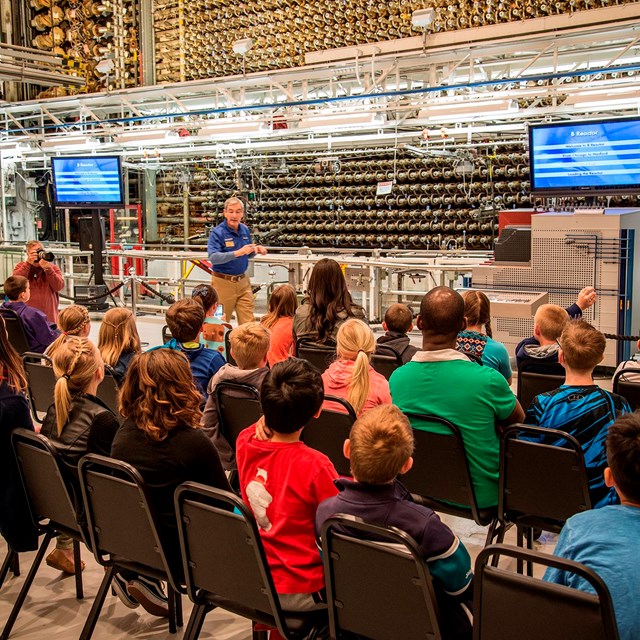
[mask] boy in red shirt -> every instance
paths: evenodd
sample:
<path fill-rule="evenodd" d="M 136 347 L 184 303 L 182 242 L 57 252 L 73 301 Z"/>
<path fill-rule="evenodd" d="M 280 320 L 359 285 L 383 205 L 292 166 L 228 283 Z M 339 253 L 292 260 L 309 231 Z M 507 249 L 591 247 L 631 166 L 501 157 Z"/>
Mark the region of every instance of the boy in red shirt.
<path fill-rule="evenodd" d="M 308 611 L 326 607 L 323 603 L 324 577 L 321 557 L 316 542 L 314 524 L 317 506 L 324 500 L 339 493 L 333 481 L 339 477 L 332 463 L 324 454 L 310 448 L 299 440 L 304 424 L 320 410 L 324 397 L 322 378 L 317 370 L 307 362 L 299 359 L 289 359 L 274 366 L 264 379 L 260 392 L 264 425 L 258 425 L 259 434 L 256 438 L 256 424 L 240 433 L 236 446 L 237 463 L 243 499 L 251 508 L 256 518 L 282 608 L 289 611 Z M 260 431 L 269 435 L 266 439 L 260 439 Z"/>

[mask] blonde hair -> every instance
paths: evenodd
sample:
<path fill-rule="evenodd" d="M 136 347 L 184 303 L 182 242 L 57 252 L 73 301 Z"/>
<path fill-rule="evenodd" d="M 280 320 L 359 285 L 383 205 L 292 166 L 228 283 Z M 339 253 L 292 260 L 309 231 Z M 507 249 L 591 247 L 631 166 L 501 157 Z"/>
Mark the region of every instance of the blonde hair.
<path fill-rule="evenodd" d="M 109 310 L 105 313 L 99 331 L 98 348 L 105 363 L 112 367 L 116 365 L 122 354 L 132 352 L 141 353 L 141 343 L 134 316 L 129 309 L 117 307 Z"/>
<path fill-rule="evenodd" d="M 195 386 L 189 362 L 181 351 L 160 348 L 136 355 L 132 361 L 119 396 L 119 411 L 125 418 L 129 418 L 154 441 L 163 441 L 171 430 L 181 425 L 199 429 L 201 414 L 200 406 L 202 397 Z"/>
<path fill-rule="evenodd" d="M 260 362 L 265 358 L 270 346 L 270 334 L 269 330 L 258 322 L 254 321 L 239 326 L 231 331 L 229 336 L 232 354 L 240 369 L 250 369 L 257 368 Z"/>
<path fill-rule="evenodd" d="M 56 415 L 57 432 L 60 436 L 68 419 L 73 395 L 85 393 L 95 374 L 103 365 L 102 360 L 96 346 L 86 338 L 69 336 L 58 348 L 52 358 L 53 370 L 57 379 L 54 391 L 54 400 Z"/>
<path fill-rule="evenodd" d="M 84 329 L 90 325 L 90 318 L 88 309 L 80 305 L 71 305 L 61 310 L 58 317 L 58 327 L 62 334 L 46 349 L 45 355 L 52 357 L 61 344 L 65 342 L 68 336 L 87 337 L 82 335 Z"/>
<path fill-rule="evenodd" d="M 567 311 L 556 305 L 550 304 L 544 304 L 538 308 L 534 317 L 534 325 L 537 325 L 540 333 L 546 340 L 557 340 L 560 336 L 569 319 Z"/>
<path fill-rule="evenodd" d="M 567 323 L 560 337 L 560 343 L 566 365 L 576 371 L 591 371 L 601 362 L 606 346 L 606 340 L 603 334 L 584 320 L 575 320 Z"/>
<path fill-rule="evenodd" d="M 406 416 L 395 405 L 381 405 L 368 411 L 356 420 L 350 431 L 350 464 L 352 472 L 357 481 L 370 484 L 385 484 L 393 481 L 414 451 L 414 437 L 410 423 Z"/>
<path fill-rule="evenodd" d="M 370 358 L 375 349 L 375 341 L 373 333 L 368 325 L 361 320 L 352 318 L 344 322 L 338 330 L 336 351 L 339 358 L 354 361 L 353 375 L 349 386 L 347 399 L 358 415 L 361 411 L 370 392 L 370 377 L 369 372 Z"/>

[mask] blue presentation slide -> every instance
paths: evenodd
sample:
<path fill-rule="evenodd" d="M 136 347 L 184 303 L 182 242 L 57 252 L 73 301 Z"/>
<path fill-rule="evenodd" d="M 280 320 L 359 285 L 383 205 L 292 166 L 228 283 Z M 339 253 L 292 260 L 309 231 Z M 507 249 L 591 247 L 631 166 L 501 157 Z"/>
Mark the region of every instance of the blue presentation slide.
<path fill-rule="evenodd" d="M 67 158 L 57 157 L 52 159 L 57 202 L 62 205 L 76 203 L 89 204 L 118 203 L 122 202 L 121 184 L 119 158 L 112 157 Z"/>
<path fill-rule="evenodd" d="M 533 185 L 535 189 L 563 189 L 632 187 L 640 184 L 640 120 L 598 122 L 534 128 L 530 131 Z"/>

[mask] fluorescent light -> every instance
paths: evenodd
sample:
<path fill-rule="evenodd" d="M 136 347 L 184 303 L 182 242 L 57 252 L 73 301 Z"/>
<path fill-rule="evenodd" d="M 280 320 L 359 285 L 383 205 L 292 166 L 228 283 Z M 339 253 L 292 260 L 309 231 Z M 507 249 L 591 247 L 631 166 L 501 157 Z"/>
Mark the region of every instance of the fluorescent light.
<path fill-rule="evenodd" d="M 429 119 L 447 117 L 454 117 L 461 114 L 486 114 L 518 111 L 518 103 L 512 99 L 499 100 L 477 101 L 472 100 L 452 102 L 441 102 L 427 105 L 418 112 L 418 119 Z"/>
<path fill-rule="evenodd" d="M 313 115 L 306 115 L 301 117 L 298 124 L 298 129 L 310 129 L 322 131 L 328 130 L 329 131 L 342 128 L 348 128 L 359 125 L 383 124 L 380 120 L 380 114 L 368 111 L 352 112 L 339 112 L 323 111 Z"/>
<path fill-rule="evenodd" d="M 237 134 L 253 135 L 262 133 L 263 134 L 270 131 L 270 127 L 261 120 L 257 119 L 234 120 L 230 119 L 226 120 L 222 118 L 214 120 L 211 120 L 212 124 L 202 127 L 198 133 L 198 138 L 209 137 L 213 138 L 222 137 L 244 137 Z"/>
<path fill-rule="evenodd" d="M 412 14 L 411 20 L 413 28 L 425 28 L 432 24 L 435 18 L 435 10 L 432 8 L 427 8 L 425 9 L 421 9 L 415 10 Z"/>
<path fill-rule="evenodd" d="M 55 138 L 43 141 L 41 144 L 41 150 L 81 150 L 87 148 L 99 146 L 100 142 L 97 138 L 89 136 L 66 136 L 61 138 Z"/>
<path fill-rule="evenodd" d="M 178 133 L 171 129 L 147 129 L 149 130 L 134 131 L 126 132 L 113 137 L 113 142 L 122 146 L 140 146 L 171 143 L 180 141 L 180 137 Z"/>
<path fill-rule="evenodd" d="M 621 92 L 610 91 L 588 92 L 578 94 L 568 95 L 563 105 L 579 105 L 586 108 L 592 107 L 596 108 L 603 107 L 640 107 L 640 91 L 636 90 Z"/>

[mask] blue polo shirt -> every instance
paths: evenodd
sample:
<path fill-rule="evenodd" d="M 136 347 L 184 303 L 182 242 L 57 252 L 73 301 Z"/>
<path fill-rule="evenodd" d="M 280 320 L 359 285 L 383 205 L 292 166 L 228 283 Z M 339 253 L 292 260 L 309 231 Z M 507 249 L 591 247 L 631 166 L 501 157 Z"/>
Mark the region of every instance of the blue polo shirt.
<path fill-rule="evenodd" d="M 234 257 L 233 252 L 251 243 L 251 235 L 247 226 L 240 223 L 237 231 L 232 230 L 225 220 L 212 229 L 208 241 L 208 257 L 214 267 L 214 271 L 229 275 L 243 275 L 248 268 L 249 256 Z"/>

